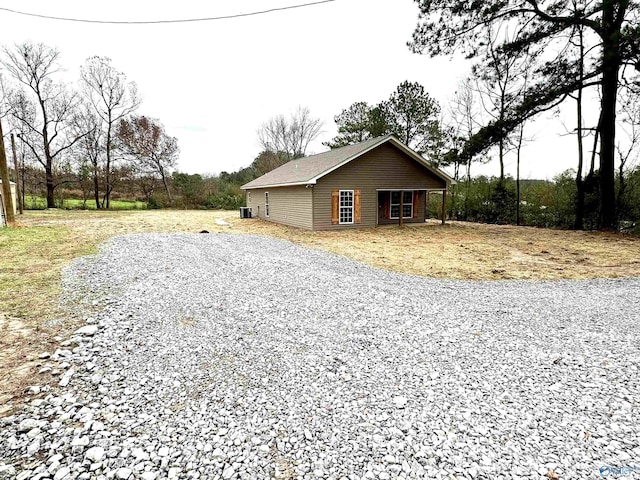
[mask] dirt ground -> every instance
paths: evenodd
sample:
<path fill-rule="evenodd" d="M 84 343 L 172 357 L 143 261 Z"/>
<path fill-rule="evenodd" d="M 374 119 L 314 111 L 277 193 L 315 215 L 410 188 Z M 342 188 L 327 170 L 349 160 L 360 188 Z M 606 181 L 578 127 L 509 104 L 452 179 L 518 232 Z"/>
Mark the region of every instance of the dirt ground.
<path fill-rule="evenodd" d="M 524 227 L 487 225 L 458 222 L 428 222 L 422 225 L 392 226 L 370 229 L 335 232 L 308 232 L 255 219 L 240 220 L 237 212 L 209 211 L 121 211 L 115 212 L 53 210 L 29 212 L 18 218 L 20 228 L 0 230 L 0 416 L 8 414 L 17 406 L 29 386 L 48 382 L 52 379 L 36 373 L 43 360 L 38 360 L 38 353 L 54 351 L 59 339 L 66 338 L 82 322 L 71 313 L 62 311 L 58 303 L 61 269 L 74 258 L 95 252 L 99 244 L 115 235 L 150 232 L 220 232 L 268 235 L 348 257 L 379 268 L 428 277 L 475 280 L 496 280 L 517 279 L 536 280 L 632 277 L 640 275 L 640 238 L 611 233 L 562 231 Z"/>

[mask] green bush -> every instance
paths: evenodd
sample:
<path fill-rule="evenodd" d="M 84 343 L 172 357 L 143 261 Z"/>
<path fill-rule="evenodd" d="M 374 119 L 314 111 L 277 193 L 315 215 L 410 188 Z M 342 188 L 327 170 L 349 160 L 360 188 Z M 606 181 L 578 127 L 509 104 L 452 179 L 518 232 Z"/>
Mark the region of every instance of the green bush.
<path fill-rule="evenodd" d="M 624 187 L 622 190 L 622 185 L 618 176 L 618 195 L 619 203 L 618 214 L 620 222 L 620 229 L 626 232 L 640 234 L 640 165 L 626 174 L 624 181 Z"/>
<path fill-rule="evenodd" d="M 223 194 L 214 195 L 208 198 L 205 206 L 212 209 L 233 210 L 238 209 L 241 207 L 245 206 L 245 196 L 241 194 L 232 194 L 227 193 Z"/>
<path fill-rule="evenodd" d="M 149 198 L 148 207 L 150 209 L 159 209 L 168 208 L 172 206 L 167 195 L 165 194 L 154 194 Z"/>
<path fill-rule="evenodd" d="M 515 179 L 507 176 L 502 183 L 498 178 L 481 176 L 473 179 L 468 183 L 460 183 L 453 187 L 447 201 L 449 218 L 460 220 L 485 223 L 515 224 L 517 203 Z M 520 191 L 520 224 L 525 225 L 552 228 L 573 228 L 575 224 L 575 209 L 577 194 L 575 179 L 575 171 L 569 170 L 555 177 L 553 181 L 539 180 L 522 180 Z M 585 228 L 597 228 L 597 192 L 592 192 L 593 188 L 589 186 L 585 199 Z M 429 213 L 433 216 L 439 216 L 441 198 L 435 195 L 429 206 Z M 591 179 L 591 185 L 597 185 L 597 175 Z M 634 204 L 631 199 L 628 204 Z"/>

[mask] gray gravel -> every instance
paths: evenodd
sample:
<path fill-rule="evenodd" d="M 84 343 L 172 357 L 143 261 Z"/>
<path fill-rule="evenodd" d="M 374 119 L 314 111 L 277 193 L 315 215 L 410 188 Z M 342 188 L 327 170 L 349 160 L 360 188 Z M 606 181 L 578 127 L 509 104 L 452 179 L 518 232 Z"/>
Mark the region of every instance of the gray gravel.
<path fill-rule="evenodd" d="M 55 374 L 52 387 L 34 377 L 31 400 L 20 414 L 0 420 L 0 479 L 109 479 L 402 478 L 543 478 L 551 470 L 562 479 L 598 478 L 600 467 L 620 468 L 640 464 L 640 334 L 640 279 L 548 282 L 464 282 L 427 279 L 380 271 L 330 254 L 263 237 L 216 234 L 201 234 L 119 236 L 104 246 L 98 256 L 81 259 L 65 272 L 65 302 L 84 313 L 88 325 L 54 351 L 41 354 L 42 371 Z"/>

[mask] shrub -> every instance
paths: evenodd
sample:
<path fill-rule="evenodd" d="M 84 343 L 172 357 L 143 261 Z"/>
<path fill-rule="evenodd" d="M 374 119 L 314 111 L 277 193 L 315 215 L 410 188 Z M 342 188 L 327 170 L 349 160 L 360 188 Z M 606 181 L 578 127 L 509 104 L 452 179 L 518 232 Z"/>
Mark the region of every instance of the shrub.
<path fill-rule="evenodd" d="M 240 207 L 245 206 L 245 196 L 240 194 L 232 194 L 227 193 L 223 194 L 214 195 L 208 198 L 205 207 L 215 209 L 232 210 L 239 209 Z"/>

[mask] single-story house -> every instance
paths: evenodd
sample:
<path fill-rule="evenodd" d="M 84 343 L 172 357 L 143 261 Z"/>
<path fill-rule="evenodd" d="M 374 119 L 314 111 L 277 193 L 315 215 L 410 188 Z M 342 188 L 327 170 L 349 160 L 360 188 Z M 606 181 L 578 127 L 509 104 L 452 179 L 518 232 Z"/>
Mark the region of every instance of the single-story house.
<path fill-rule="evenodd" d="M 246 193 L 246 203 L 255 217 L 283 224 L 311 230 L 322 230 L 373 227 L 380 225 L 412 223 L 423 223 L 426 218 L 427 197 L 430 192 L 444 193 L 455 181 L 391 134 L 289 162 L 242 186 Z M 444 197 L 443 193 L 443 222 L 444 218 Z"/>

